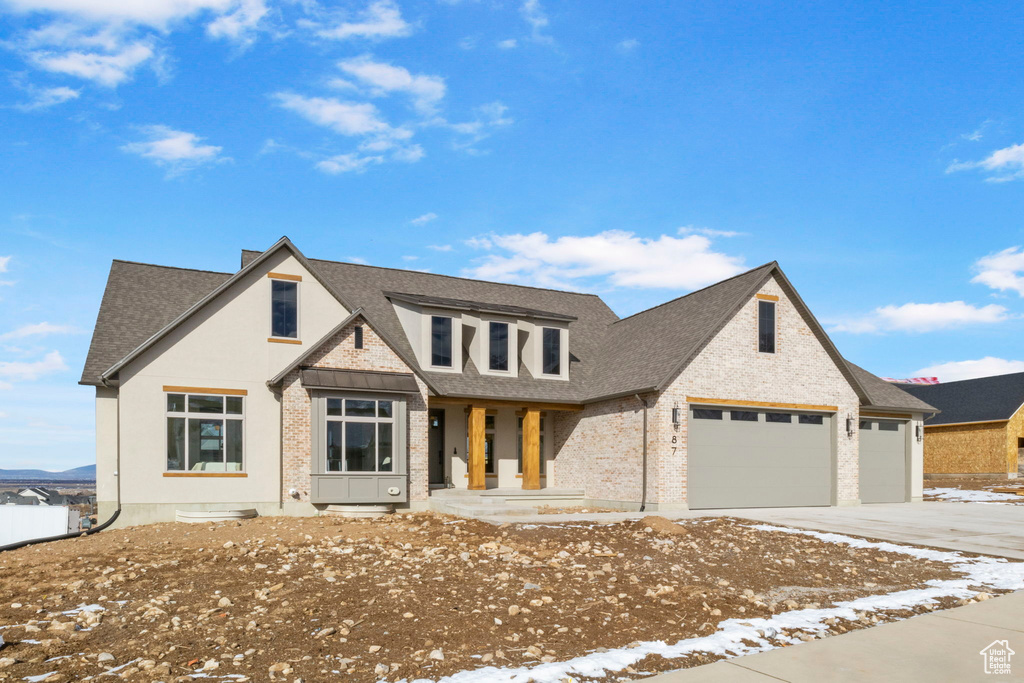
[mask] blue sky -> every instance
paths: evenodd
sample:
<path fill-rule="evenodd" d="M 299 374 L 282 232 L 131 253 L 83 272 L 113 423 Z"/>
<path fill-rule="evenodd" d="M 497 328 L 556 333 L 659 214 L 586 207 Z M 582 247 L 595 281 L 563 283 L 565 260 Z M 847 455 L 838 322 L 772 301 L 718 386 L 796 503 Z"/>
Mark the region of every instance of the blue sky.
<path fill-rule="evenodd" d="M 241 248 L 264 248 L 286 234 L 309 256 L 594 291 L 623 316 L 761 263 L 777 259 L 846 356 L 877 374 L 902 377 L 937 373 L 942 379 L 1024 370 L 1024 211 L 1024 81 L 1019 76 L 1023 14 L 1014 3 L 638 3 L 537 0 L 362 0 L 334 3 L 311 0 L 0 0 L 0 467 L 68 468 L 93 461 L 92 390 L 77 384 L 111 258 L 234 272 Z"/>

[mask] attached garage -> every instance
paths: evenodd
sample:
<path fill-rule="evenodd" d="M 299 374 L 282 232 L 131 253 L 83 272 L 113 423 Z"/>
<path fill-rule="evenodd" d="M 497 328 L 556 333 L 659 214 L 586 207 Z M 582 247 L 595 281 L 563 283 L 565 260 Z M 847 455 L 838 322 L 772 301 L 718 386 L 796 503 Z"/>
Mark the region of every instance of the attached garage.
<path fill-rule="evenodd" d="M 908 435 L 907 422 L 903 420 L 862 417 L 859 428 L 859 468 L 860 498 L 862 503 L 880 503 L 905 502 L 908 498 L 907 485 Z"/>
<path fill-rule="evenodd" d="M 833 462 L 833 430 L 834 414 L 800 412 L 778 409 L 728 408 L 690 405 L 687 444 L 687 502 L 690 509 L 809 506 L 829 506 L 832 500 Z"/>

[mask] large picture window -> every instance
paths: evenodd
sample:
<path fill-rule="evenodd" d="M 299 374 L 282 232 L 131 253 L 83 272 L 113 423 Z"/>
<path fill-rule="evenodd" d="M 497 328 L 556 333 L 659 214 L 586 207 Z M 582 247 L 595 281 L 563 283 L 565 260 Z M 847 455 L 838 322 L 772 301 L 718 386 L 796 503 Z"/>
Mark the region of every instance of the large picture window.
<path fill-rule="evenodd" d="M 244 436 L 244 397 L 233 396 L 169 393 L 167 397 L 167 471 L 224 472 L 243 472 Z"/>
<path fill-rule="evenodd" d="M 508 371 L 509 367 L 509 323 L 497 322 L 493 321 L 489 323 L 489 369 L 493 371 Z"/>
<path fill-rule="evenodd" d="M 561 357 L 561 330 L 557 328 L 543 328 L 542 345 L 542 370 L 543 374 L 554 375 L 561 375 L 560 365 Z"/>
<path fill-rule="evenodd" d="M 452 367 L 452 318 L 443 316 L 431 316 L 431 365 L 437 367 Z"/>
<path fill-rule="evenodd" d="M 272 280 L 272 324 L 271 337 L 296 339 L 298 335 L 298 283 L 294 281 L 280 280 Z"/>
<path fill-rule="evenodd" d="M 392 400 L 345 398 L 326 398 L 326 472 L 394 472 L 395 404 Z"/>

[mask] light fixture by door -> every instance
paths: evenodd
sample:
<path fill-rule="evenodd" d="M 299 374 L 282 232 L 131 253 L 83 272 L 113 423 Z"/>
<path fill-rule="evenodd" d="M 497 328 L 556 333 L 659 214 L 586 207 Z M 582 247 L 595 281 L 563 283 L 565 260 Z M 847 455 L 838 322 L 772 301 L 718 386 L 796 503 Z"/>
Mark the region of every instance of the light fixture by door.
<path fill-rule="evenodd" d="M 846 430 L 849 438 L 853 436 L 853 419 L 851 415 L 846 418 Z"/>

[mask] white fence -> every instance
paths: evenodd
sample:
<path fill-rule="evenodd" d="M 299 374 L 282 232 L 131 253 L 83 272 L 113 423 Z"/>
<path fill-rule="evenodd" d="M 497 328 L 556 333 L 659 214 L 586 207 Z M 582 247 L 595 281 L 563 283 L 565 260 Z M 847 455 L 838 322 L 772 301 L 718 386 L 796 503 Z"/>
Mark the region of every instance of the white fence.
<path fill-rule="evenodd" d="M 24 540 L 53 536 L 79 530 L 79 512 L 66 506 L 14 505 L 0 505 L 0 546 Z"/>

